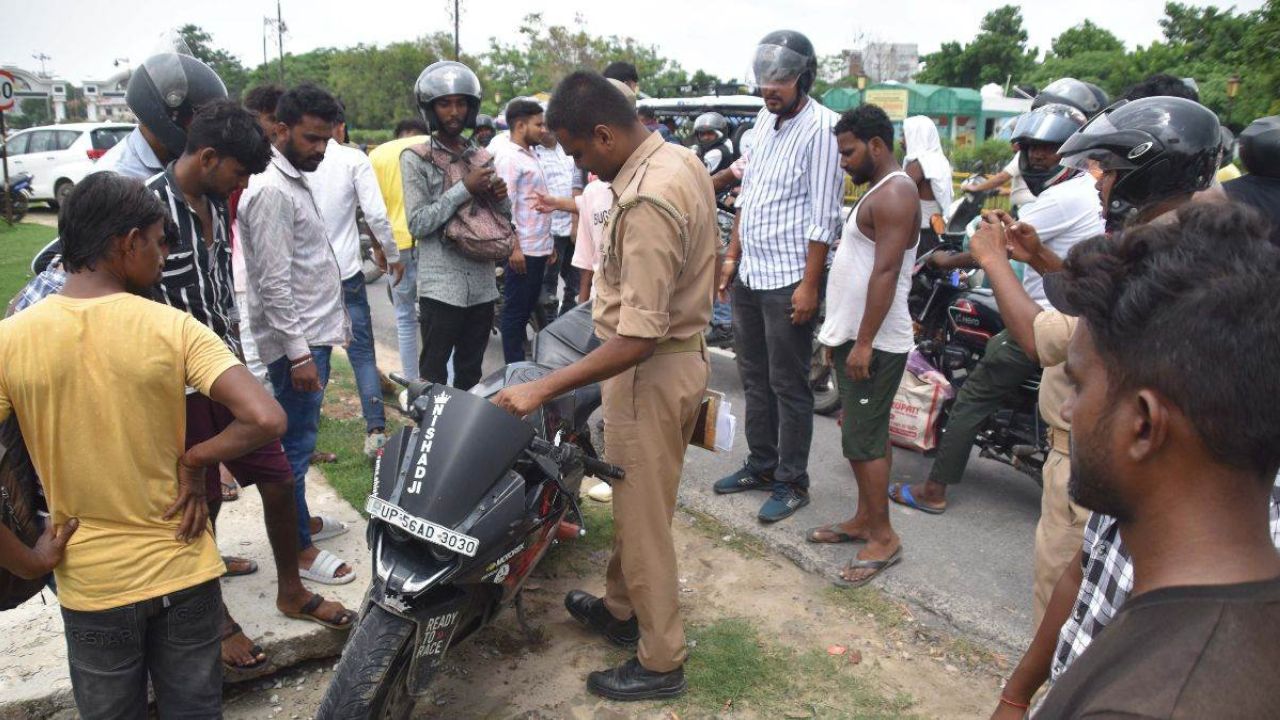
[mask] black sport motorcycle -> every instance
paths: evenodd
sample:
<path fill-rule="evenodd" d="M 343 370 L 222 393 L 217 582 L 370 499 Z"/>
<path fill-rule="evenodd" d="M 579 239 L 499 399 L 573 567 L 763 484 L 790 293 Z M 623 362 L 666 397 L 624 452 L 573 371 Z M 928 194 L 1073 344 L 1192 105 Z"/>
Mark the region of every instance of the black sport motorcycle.
<path fill-rule="evenodd" d="M 959 252 L 960 246 L 946 241 L 931 252 L 918 258 L 914 267 L 908 307 L 916 327 L 917 350 L 959 390 L 983 356 L 988 341 L 1005 328 L 992 290 L 969 286 L 973 275 L 962 271 L 937 269 L 928 260 L 935 253 Z M 1040 376 L 1038 372 L 1002 401 L 1000 408 L 987 419 L 980 428 L 975 442 L 982 457 L 996 459 L 1028 474 L 1039 482 L 1040 472 L 1048 452 L 1047 427 L 1038 414 L 1038 395 Z M 944 427 L 955 399 L 944 405 L 938 428 Z"/>
<path fill-rule="evenodd" d="M 367 533 L 375 570 L 363 606 L 316 717 L 323 719 L 405 718 L 425 691 L 450 650 L 494 619 L 505 606 L 514 602 L 524 625 L 520 593 L 525 582 L 556 539 L 585 535 L 576 498 L 585 471 L 603 480 L 622 480 L 624 471 L 597 459 L 587 421 L 601 401 L 599 386 L 587 386 L 551 400 L 523 421 L 492 404 L 489 399 L 504 387 L 534 380 L 589 353 L 598 343 L 593 332 L 589 305 L 582 305 L 550 324 L 536 338 L 532 362 L 513 363 L 489 376 L 469 392 L 427 383 L 407 384 L 415 427 L 402 428 L 387 444 L 375 467 L 373 489 L 365 507 L 370 517 Z"/>

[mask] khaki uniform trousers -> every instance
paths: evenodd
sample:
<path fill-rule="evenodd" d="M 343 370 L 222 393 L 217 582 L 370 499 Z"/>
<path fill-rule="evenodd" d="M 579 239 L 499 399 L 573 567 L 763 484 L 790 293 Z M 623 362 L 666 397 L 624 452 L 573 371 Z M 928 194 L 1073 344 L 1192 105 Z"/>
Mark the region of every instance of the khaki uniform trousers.
<path fill-rule="evenodd" d="M 1052 428 L 1050 438 L 1053 446 L 1042 469 L 1043 484 L 1041 514 L 1036 528 L 1034 564 L 1034 619 L 1033 630 L 1039 626 L 1056 584 L 1069 563 L 1082 546 L 1084 529 L 1090 512 L 1071 501 L 1067 492 L 1070 476 L 1069 433 Z"/>
<path fill-rule="evenodd" d="M 679 595 L 677 565 L 671 527 L 686 448 L 690 441 L 710 372 L 705 348 L 699 351 L 655 354 L 637 366 L 605 381 L 602 388 L 606 461 L 623 467 L 627 478 L 613 484 L 614 548 L 607 570 L 605 604 L 612 615 L 621 621 L 636 615 L 640 632 L 638 659 L 646 669 L 656 672 L 669 672 L 681 666 L 687 655 L 684 631 L 678 605 Z"/>

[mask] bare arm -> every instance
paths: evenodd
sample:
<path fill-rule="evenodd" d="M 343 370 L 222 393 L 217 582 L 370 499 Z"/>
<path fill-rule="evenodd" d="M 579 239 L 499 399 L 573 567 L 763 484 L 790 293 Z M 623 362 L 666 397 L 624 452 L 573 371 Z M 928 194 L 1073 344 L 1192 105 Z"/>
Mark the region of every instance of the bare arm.
<path fill-rule="evenodd" d="M 733 187 L 741 181 L 731 168 L 727 168 L 712 175 L 712 183 L 714 191 L 718 194 Z"/>
<path fill-rule="evenodd" d="M 190 448 L 181 459 L 182 464 L 201 468 L 242 457 L 283 435 L 286 428 L 287 419 L 283 409 L 242 364 L 228 369 L 219 376 L 210 389 L 209 397 L 228 408 L 236 419 L 219 434 Z"/>
<path fill-rule="evenodd" d="M 1002 692 L 1002 696 L 1016 703 L 1029 704 L 1032 696 L 1050 677 L 1053 655 L 1061 629 L 1069 618 L 1082 582 L 1082 549 L 1068 564 L 1054 589 L 1044 615 L 1029 646 L 1008 680 Z M 1000 717 L 999 707 L 993 717 Z M 1016 717 L 1023 716 L 1019 712 Z"/>
<path fill-rule="evenodd" d="M 1007 252 L 1007 240 L 1004 226 L 989 215 L 987 219 L 982 220 L 970 243 L 970 251 L 986 272 L 1006 327 L 1015 341 L 1033 362 L 1040 363 L 1035 340 L 1035 319 L 1042 311 L 1041 306 L 1032 299 L 1012 269 Z"/>
<path fill-rule="evenodd" d="M 979 183 L 964 186 L 964 189 L 973 192 L 979 192 L 991 190 L 1002 186 L 1011 180 L 1011 175 L 1003 170 L 984 181 Z"/>

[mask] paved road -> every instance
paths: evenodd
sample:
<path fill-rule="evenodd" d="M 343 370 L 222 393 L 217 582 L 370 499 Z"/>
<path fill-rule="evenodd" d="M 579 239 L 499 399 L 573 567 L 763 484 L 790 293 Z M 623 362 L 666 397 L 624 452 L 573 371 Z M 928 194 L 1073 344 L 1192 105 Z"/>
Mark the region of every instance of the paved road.
<path fill-rule="evenodd" d="M 974 457 L 964 484 L 953 493 L 947 514 L 935 517 L 892 504 L 892 520 L 904 543 L 904 561 L 882 576 L 881 587 L 964 632 L 987 640 L 1007 650 L 1022 650 L 1031 635 L 1031 564 L 1034 529 L 1039 509 L 1039 488 L 1032 480 L 1002 464 Z M 804 529 L 852 515 L 857 499 L 852 472 L 840 453 L 839 429 L 832 418 L 816 417 L 811 455 L 812 503 L 790 519 L 774 526 L 761 526 L 754 517 L 765 496 L 761 493 L 715 496 L 710 490 L 712 482 L 737 468 L 745 455 L 745 442 L 740 433 L 732 454 L 714 454 L 693 448 L 688 455 L 680 497 L 683 504 L 708 513 L 743 532 L 753 533 L 807 569 L 833 576 L 854 551 L 850 546 L 816 546 L 803 542 Z M 743 412 L 742 389 L 732 354 L 713 350 L 711 388 L 726 392 L 739 419 Z M 395 353 L 394 316 L 383 281 L 369 287 L 379 351 Z M 927 474 L 929 461 L 916 453 L 895 449 L 893 480 L 915 480 Z M 501 344 L 495 336 L 489 344 L 484 366 L 487 373 L 502 366 Z"/>

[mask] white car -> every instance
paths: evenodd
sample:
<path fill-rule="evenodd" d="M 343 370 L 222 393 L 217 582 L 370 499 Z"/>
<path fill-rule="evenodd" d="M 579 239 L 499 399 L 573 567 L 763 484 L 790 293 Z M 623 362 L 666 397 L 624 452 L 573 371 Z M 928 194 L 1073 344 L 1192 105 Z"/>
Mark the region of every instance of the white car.
<path fill-rule="evenodd" d="M 120 123 L 70 123 L 32 128 L 13 133 L 3 144 L 3 151 L 7 153 L 10 173 L 27 172 L 33 176 L 32 184 L 33 200 L 48 202 L 51 207 L 57 208 L 70 192 L 73 186 L 92 171 L 95 161 L 133 130 L 135 125 Z"/>

